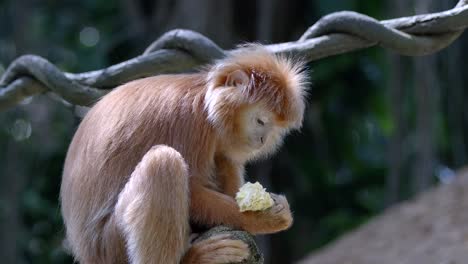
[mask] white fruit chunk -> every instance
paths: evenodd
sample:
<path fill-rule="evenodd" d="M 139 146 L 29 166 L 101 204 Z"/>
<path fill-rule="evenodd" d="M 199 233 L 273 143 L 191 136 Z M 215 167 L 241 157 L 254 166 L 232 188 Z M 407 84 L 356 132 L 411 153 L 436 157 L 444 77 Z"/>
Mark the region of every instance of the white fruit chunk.
<path fill-rule="evenodd" d="M 237 203 L 239 206 L 241 212 L 248 211 L 259 211 L 267 209 L 273 206 L 274 202 L 269 193 L 263 187 L 259 182 L 253 183 L 248 182 L 242 186 L 237 193 L 235 198 Z"/>

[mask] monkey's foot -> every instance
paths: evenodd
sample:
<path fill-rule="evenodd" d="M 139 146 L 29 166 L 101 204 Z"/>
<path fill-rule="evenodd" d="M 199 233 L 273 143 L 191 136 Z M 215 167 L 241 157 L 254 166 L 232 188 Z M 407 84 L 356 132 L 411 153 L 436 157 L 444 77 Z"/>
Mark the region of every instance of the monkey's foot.
<path fill-rule="evenodd" d="M 199 263 L 214 264 L 237 263 L 241 262 L 249 257 L 250 253 L 248 246 L 244 241 L 233 239 L 230 234 L 219 234 L 194 243 L 185 256 L 183 263 Z"/>

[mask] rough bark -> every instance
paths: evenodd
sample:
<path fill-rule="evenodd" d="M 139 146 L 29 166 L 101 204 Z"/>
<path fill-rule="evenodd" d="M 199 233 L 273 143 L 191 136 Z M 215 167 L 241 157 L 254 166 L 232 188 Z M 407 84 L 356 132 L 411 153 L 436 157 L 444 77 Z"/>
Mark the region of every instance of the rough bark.
<path fill-rule="evenodd" d="M 441 185 L 422 194 L 412 200 L 391 208 L 355 231 L 349 233 L 323 249 L 303 259 L 300 264 L 334 264 L 338 263 L 357 264 L 413 264 L 417 263 L 432 264 L 448 263 L 453 264 L 461 264 L 466 263 L 468 256 L 468 215 L 465 210 L 468 206 L 468 169 L 464 169 L 458 173 L 455 181 L 445 185 Z"/>

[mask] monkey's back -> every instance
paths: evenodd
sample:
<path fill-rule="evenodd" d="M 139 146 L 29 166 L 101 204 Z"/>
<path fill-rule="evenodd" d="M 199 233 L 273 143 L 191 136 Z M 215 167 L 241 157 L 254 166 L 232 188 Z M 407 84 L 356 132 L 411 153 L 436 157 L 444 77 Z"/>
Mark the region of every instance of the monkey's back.
<path fill-rule="evenodd" d="M 211 169 L 199 166 L 208 162 L 200 162 L 200 159 L 211 160 L 214 149 L 213 138 L 216 136 L 206 118 L 204 107 L 205 81 L 202 74 L 159 76 L 137 80 L 119 87 L 104 97 L 90 110 L 81 123 L 69 147 L 64 167 L 61 190 L 62 213 L 66 227 L 67 239 L 74 245 L 73 252 L 79 255 L 79 251 L 100 250 L 101 233 L 113 210 L 119 194 L 135 167 L 147 151 L 154 145 L 164 144 L 172 147 L 181 153 L 188 165 L 191 173 L 206 173 Z"/>

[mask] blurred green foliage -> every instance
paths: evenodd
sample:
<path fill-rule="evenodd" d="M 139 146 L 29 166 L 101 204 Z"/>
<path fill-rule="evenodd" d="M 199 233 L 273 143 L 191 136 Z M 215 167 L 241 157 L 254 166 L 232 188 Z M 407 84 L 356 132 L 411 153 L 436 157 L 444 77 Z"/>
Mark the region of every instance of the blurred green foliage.
<path fill-rule="evenodd" d="M 284 261 L 279 263 L 286 263 L 322 246 L 350 229 L 359 225 L 383 209 L 385 197 L 385 178 L 388 173 L 387 151 L 389 139 L 395 128 L 389 110 L 386 85 L 388 76 L 387 60 L 382 49 L 375 48 L 318 61 L 310 64 L 312 85 L 305 123 L 301 133 L 296 132 L 286 139 L 285 146 L 278 155 L 272 158 L 272 191 L 286 193 L 294 211 L 295 223 L 291 230 L 271 237 L 273 250 L 277 247 L 285 252 Z M 38 96 L 0 115 L 0 177 L 5 184 L 0 189 L 0 218 L 4 224 L 17 213 L 21 222 L 12 225 L 13 240 L 21 260 L 27 263 L 71 263 L 71 258 L 62 250 L 63 228 L 58 201 L 62 166 L 68 145 L 79 121 L 68 108 L 45 96 Z M 126 23 L 121 7 L 118 3 L 101 0 L 69 1 L 49 0 L 40 5 L 29 3 L 27 7 L 19 7 L 13 1 L 0 1 L 0 49 L 0 72 L 21 52 L 34 53 L 45 57 L 65 71 L 80 72 L 101 68 L 134 56 L 142 51 L 147 42 L 137 42 L 124 30 Z M 303 19 L 309 24 L 324 14 L 346 9 L 365 13 L 381 19 L 384 7 L 380 1 L 348 1 L 328 0 L 307 3 L 308 9 L 304 13 L 311 16 Z M 16 16 L 25 16 L 20 13 L 22 8 L 27 9 L 25 19 L 30 19 L 32 27 L 23 32 L 27 41 L 15 46 Z M 447 153 L 450 146 L 445 118 L 441 113 L 438 123 L 440 148 L 442 153 Z M 18 197 L 17 204 L 11 203 L 10 197 Z M 411 105 L 407 115 L 415 115 Z"/>
<path fill-rule="evenodd" d="M 292 203 L 295 213 L 295 223 L 291 231 L 284 235 L 293 243 L 295 254 L 300 255 L 322 246 L 344 232 L 362 223 L 383 208 L 385 175 L 387 174 L 386 145 L 391 123 L 385 100 L 384 74 L 381 65 L 381 54 L 372 49 L 347 55 L 326 59 L 312 64 L 312 86 L 309 97 L 309 119 L 305 123 L 312 122 L 313 125 L 305 125 L 300 133 L 286 140 L 285 148 L 290 156 L 288 160 L 296 172 L 289 183 L 287 197 L 293 197 Z M 311 120 L 310 115 L 315 117 Z M 283 187 L 277 190 L 282 191 Z"/>

